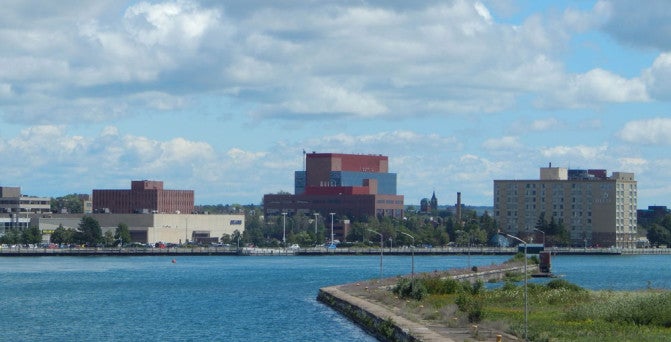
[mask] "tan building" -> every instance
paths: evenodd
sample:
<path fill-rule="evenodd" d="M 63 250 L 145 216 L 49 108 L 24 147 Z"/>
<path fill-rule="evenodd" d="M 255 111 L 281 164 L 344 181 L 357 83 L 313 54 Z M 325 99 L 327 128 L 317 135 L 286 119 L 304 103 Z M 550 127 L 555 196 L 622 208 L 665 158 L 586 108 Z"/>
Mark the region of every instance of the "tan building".
<path fill-rule="evenodd" d="M 51 198 L 29 196 L 21 195 L 21 187 L 0 187 L 0 212 L 5 213 L 45 213 L 51 211 Z"/>
<path fill-rule="evenodd" d="M 203 243 L 218 242 L 224 234 L 232 235 L 235 230 L 243 233 L 245 225 L 245 219 L 243 214 L 218 215 L 184 214 L 91 214 L 93 218 L 98 221 L 104 234 L 107 230 L 114 232 L 121 222 L 128 226 L 131 233 L 132 242 L 148 243 L 152 244 L 158 242 L 179 244 L 189 242 L 199 242 Z M 61 225 L 65 228 L 77 229 L 84 214 L 53 214 L 34 216 L 32 224 L 37 225 L 45 234 L 49 234 Z"/>
<path fill-rule="evenodd" d="M 546 168 L 540 168 L 540 180 L 494 180 L 494 217 L 502 231 L 523 238 L 536 235 L 534 230 L 542 212 L 548 222 L 554 217 L 555 222 L 561 222 L 570 233 L 571 245 L 578 246 L 590 246 L 631 248 L 636 247 L 637 233 L 637 183 L 633 173 L 621 172 L 613 172 L 609 178 L 604 170 L 571 170 L 551 166 Z"/>

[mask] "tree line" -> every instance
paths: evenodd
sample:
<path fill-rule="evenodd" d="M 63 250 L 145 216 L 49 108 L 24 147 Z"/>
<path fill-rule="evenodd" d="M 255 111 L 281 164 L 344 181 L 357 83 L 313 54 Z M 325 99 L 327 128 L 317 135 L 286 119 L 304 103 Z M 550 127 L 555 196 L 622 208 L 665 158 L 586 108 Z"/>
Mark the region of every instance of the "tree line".
<path fill-rule="evenodd" d="M 339 242 L 344 246 L 380 246 L 380 236 L 374 232 L 382 234 L 384 247 L 410 246 L 413 242 L 417 246 L 482 246 L 495 244 L 499 233 L 499 226 L 488 212 L 478 215 L 476 211 L 465 209 L 459 223 L 451 210 L 435 210 L 430 213 L 419 213 L 412 210 L 407 210 L 404 217 L 400 219 L 389 217 L 373 217 L 353 218 L 335 215 L 335 223 L 350 220 L 351 226 L 345 240 Z M 261 247 L 281 247 L 285 238 L 287 245 L 296 244 L 305 247 L 324 244 L 330 240 L 330 218 L 312 214 L 302 215 L 273 216 L 264 220 L 259 207 L 248 206 L 243 209 L 246 215 L 244 232 L 238 232 L 241 244 L 249 244 Z M 562 221 L 556 222 L 553 216 L 549 222 L 543 213 L 539 218 L 535 228 L 543 232 L 547 246 L 567 246 L 570 242 L 570 236 Z M 520 237 L 540 242 L 540 235 L 534 231 L 533 235 Z M 237 242 L 236 238 L 227 237 L 226 241 Z"/>

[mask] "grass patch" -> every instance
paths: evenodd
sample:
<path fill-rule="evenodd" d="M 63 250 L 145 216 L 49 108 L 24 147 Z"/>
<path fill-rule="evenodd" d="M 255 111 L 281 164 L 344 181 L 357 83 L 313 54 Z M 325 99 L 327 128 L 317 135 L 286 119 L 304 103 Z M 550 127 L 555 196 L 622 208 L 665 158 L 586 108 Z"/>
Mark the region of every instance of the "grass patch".
<path fill-rule="evenodd" d="M 529 313 L 528 337 L 529 341 L 668 341 L 671 334 L 671 291 L 652 290 L 629 292 L 599 291 L 588 291 L 576 285 L 561 279 L 555 279 L 544 285 L 534 284 L 527 284 Z M 507 333 L 522 337 L 524 333 L 524 286 L 508 281 L 498 289 L 486 290 L 481 282 L 473 284 L 428 276 L 415 279 L 416 284 L 408 285 L 407 280 L 404 287 L 414 289 L 421 288 L 423 294 L 420 299 L 410 299 L 417 290 L 406 291 L 410 294 L 403 300 L 414 304 L 407 306 L 415 308 L 422 319 L 441 323 L 449 327 L 458 322 L 469 322 L 500 327 Z M 403 293 L 398 283 L 395 290 L 399 297 Z"/>

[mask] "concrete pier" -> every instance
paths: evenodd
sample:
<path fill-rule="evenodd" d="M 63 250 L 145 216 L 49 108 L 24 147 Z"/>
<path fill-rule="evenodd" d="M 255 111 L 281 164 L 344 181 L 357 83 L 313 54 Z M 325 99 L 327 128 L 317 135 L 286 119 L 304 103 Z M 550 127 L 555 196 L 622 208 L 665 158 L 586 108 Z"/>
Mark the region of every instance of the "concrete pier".
<path fill-rule="evenodd" d="M 489 331 L 478 332 L 478 325 L 448 326 L 426 321 L 405 315 L 403 310 L 383 304 L 373 299 L 373 292 L 392 295 L 390 289 L 397 282 L 399 278 L 389 278 L 381 280 L 374 280 L 363 282 L 321 288 L 316 299 L 337 311 L 381 341 L 453 341 L 457 342 L 474 340 L 483 341 L 516 341 L 516 337 L 501 332 Z M 449 277 L 454 279 L 474 282 L 478 280 L 486 281 L 502 279 L 506 273 L 523 271 L 524 265 L 504 265 L 485 267 L 477 272 L 466 270 L 456 270 L 451 274 L 447 272 L 443 274 L 432 274 L 432 276 Z M 538 265 L 528 265 L 528 273 L 538 272 Z"/>

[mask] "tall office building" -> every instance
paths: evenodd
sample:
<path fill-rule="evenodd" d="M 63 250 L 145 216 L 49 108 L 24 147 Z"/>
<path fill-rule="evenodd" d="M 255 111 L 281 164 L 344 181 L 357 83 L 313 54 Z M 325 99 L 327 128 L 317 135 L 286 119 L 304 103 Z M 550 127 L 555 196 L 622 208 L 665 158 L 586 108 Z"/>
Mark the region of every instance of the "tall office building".
<path fill-rule="evenodd" d="M 615 172 L 608 178 L 606 170 L 601 169 L 591 170 L 572 170 L 551 166 L 540 168 L 540 180 L 494 180 L 494 217 L 502 231 L 523 238 L 535 235 L 535 228 L 542 213 L 548 222 L 553 218 L 557 223 L 561 222 L 570 234 L 571 244 L 575 246 L 591 246 L 632 248 L 636 246 L 637 234 L 637 184 L 633 173 Z"/>
<path fill-rule="evenodd" d="M 279 194 L 268 194 L 264 196 L 264 210 L 266 217 L 278 215 L 284 212 L 290 215 L 311 215 L 318 212 L 324 218 L 333 212 L 339 217 L 344 215 L 350 218 L 370 216 L 390 216 L 399 218 L 403 216 L 404 196 L 396 194 L 396 174 L 388 172 L 388 157 L 380 155 L 362 155 L 312 152 L 305 154 L 305 171 L 295 171 L 295 195 Z"/>

